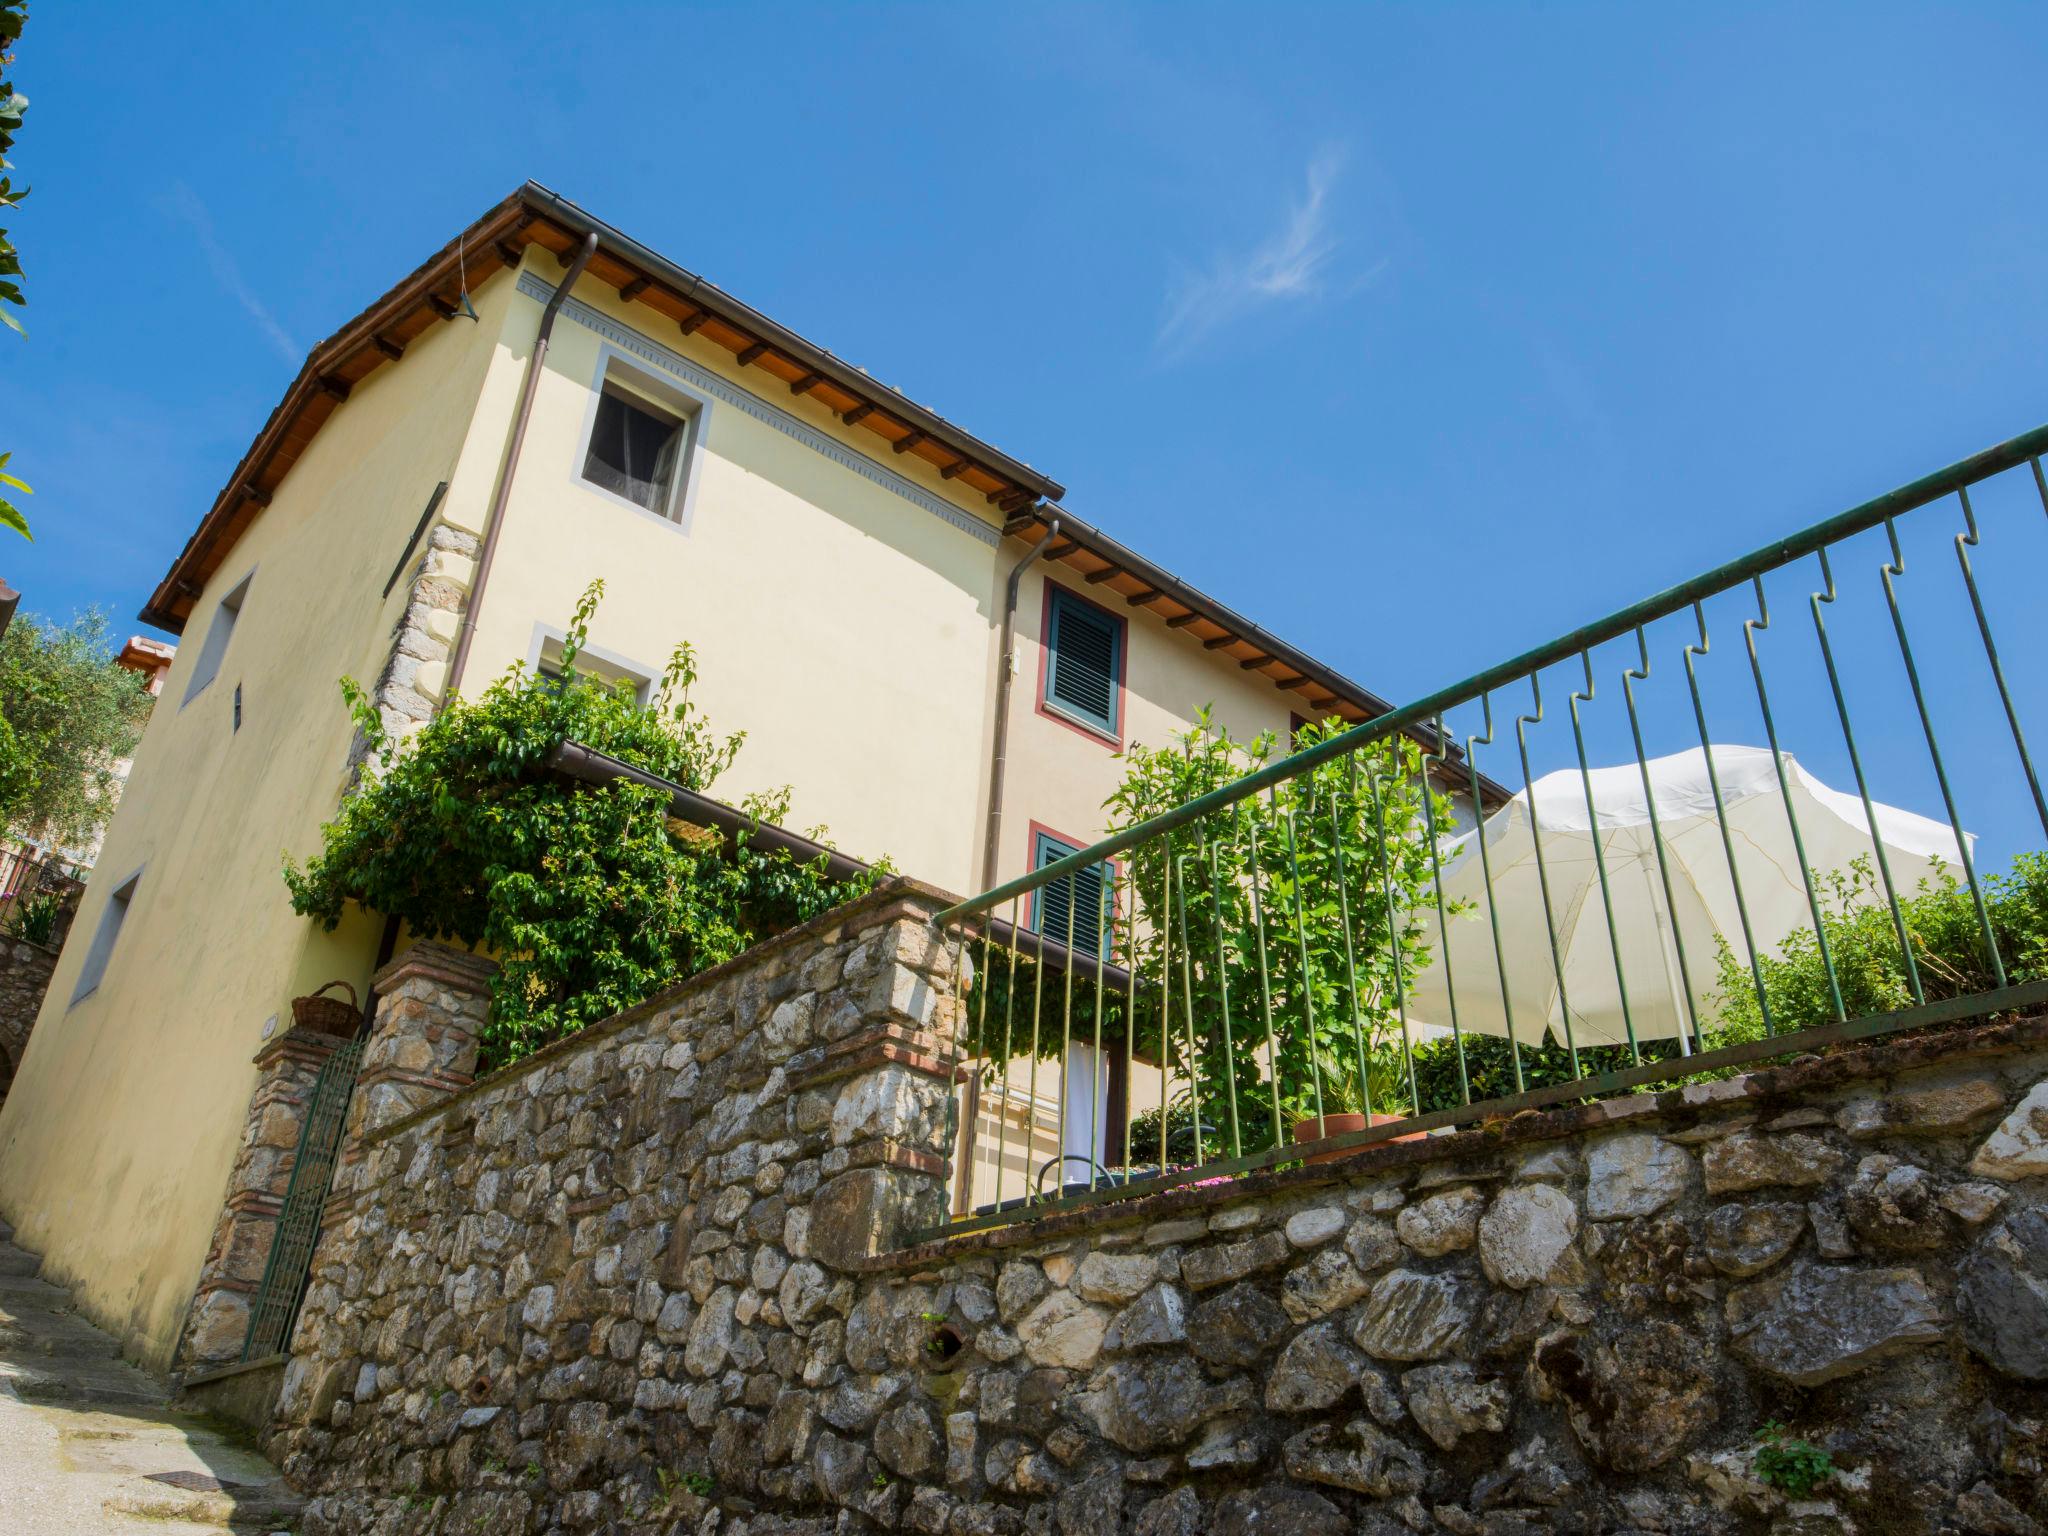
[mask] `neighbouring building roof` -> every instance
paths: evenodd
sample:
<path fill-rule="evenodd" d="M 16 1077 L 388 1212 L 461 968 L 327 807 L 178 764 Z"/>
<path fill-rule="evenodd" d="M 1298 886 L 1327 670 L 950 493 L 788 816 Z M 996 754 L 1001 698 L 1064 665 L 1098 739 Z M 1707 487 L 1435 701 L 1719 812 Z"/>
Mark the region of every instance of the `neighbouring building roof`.
<path fill-rule="evenodd" d="M 563 264 L 589 234 L 598 236 L 587 274 L 670 323 L 734 354 L 736 361 L 833 410 L 843 423 L 984 497 L 1008 535 L 1036 539 L 1057 519 L 1060 531 L 1045 557 L 1131 606 L 1148 610 L 1197 643 L 1300 698 L 1302 714 L 1361 722 L 1387 710 L 1387 701 L 1150 562 L 1057 504 L 1065 487 L 764 315 L 537 183 L 528 181 L 314 350 L 141 612 L 143 621 L 180 633 L 199 592 L 328 418 L 368 374 L 401 357 L 415 337 L 456 316 L 462 273 L 472 285 L 523 260 L 528 246 L 538 246 Z"/>

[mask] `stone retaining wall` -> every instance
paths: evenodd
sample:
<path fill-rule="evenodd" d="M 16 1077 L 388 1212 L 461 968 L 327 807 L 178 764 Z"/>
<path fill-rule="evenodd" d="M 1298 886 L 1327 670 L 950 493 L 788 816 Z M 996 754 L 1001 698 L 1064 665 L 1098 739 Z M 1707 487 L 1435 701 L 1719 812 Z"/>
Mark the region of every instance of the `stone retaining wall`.
<path fill-rule="evenodd" d="M 0 1103 L 4 1101 L 14 1076 L 18 1072 L 58 957 L 58 951 L 15 937 L 0 937 Z"/>
<path fill-rule="evenodd" d="M 1572 1532 L 2028 1532 L 2048 1518 L 2048 1022 L 2012 1021 L 1499 1125 L 905 1250 L 897 1240 L 944 1197 L 945 1038 L 954 1015 L 952 966 L 920 920 L 933 899 L 901 884 L 368 1139 L 317 1262 L 271 1445 L 312 1500 L 305 1532 L 581 1532 L 780 1536 L 860 1531 L 1138 1536 Z M 1828 1452 L 1833 1469 L 1798 1496 L 1759 1477 L 1754 1435 L 1769 1420 Z"/>

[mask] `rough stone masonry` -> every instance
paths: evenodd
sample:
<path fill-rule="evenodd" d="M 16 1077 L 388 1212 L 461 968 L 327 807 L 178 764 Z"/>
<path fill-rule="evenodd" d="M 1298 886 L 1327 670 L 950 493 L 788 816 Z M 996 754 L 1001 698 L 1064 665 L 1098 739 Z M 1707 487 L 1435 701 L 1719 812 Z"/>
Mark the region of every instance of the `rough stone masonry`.
<path fill-rule="evenodd" d="M 270 1444 L 311 1500 L 305 1532 L 576 1532 L 780 1536 L 873 1531 L 1140 1536 L 1574 1532 L 2026 1533 L 2048 1521 L 2048 1022 L 2011 1020 L 1377 1149 L 1338 1163 L 1248 1177 L 906 1248 L 904 1234 L 942 1212 L 955 963 L 924 921 L 937 895 L 900 882 L 429 1109 L 364 1134 L 320 1248 Z M 1773 1420 L 1829 1457 L 1814 1487 L 1794 1492 L 1759 1475 L 1755 1432 Z"/>

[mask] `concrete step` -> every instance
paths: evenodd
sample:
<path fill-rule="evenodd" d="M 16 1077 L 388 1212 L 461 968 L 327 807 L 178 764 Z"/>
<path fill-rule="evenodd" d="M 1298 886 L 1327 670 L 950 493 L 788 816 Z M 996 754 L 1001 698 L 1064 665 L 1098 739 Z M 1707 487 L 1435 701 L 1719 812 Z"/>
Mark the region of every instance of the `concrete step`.
<path fill-rule="evenodd" d="M 110 1514 L 135 1516 L 152 1521 L 181 1521 L 195 1526 L 243 1532 L 268 1532 L 296 1524 L 305 1502 L 280 1481 L 262 1485 L 226 1483 L 211 1491 L 194 1491 L 133 1478 L 103 1500 L 102 1507 Z"/>
<path fill-rule="evenodd" d="M 24 1359 L 31 1357 L 60 1360 L 109 1360 L 121 1358 L 121 1343 L 70 1312 L 12 1314 L 0 1308 L 0 1357 Z"/>
<path fill-rule="evenodd" d="M 23 1402 L 117 1407 L 162 1408 L 169 1401 L 163 1387 L 145 1373 L 118 1360 L 52 1360 L 31 1365 L 18 1358 L 0 1360 L 0 1378 Z"/>

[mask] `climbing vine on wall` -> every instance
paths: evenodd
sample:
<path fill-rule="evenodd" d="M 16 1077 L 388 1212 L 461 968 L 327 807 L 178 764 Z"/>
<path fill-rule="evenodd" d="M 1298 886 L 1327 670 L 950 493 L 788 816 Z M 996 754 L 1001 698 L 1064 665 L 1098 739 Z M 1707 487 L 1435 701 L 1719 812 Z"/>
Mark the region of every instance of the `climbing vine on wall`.
<path fill-rule="evenodd" d="M 548 770 L 549 755 L 564 741 L 578 742 L 693 790 L 707 793 L 740 751 L 745 734 L 718 735 L 690 699 L 697 672 L 691 647 L 678 646 L 649 701 L 577 668 L 602 582 L 587 590 L 568 629 L 559 679 L 515 665 L 474 699 L 459 699 L 402 743 L 391 738 L 363 688 L 344 678 L 343 696 L 370 750 L 360 784 L 322 831 L 322 849 L 302 866 L 287 858 L 284 873 L 294 910 L 333 928 L 350 902 L 405 921 L 415 935 L 484 947 L 500 961 L 482 1054 L 485 1068 L 503 1066 L 871 888 L 886 865 L 863 879 L 831 881 L 822 864 L 759 848 L 744 835 L 733 845 L 670 820 L 667 791 L 634 783 L 571 784 Z M 754 826 L 779 824 L 790 806 L 787 788 L 742 802 Z"/>

